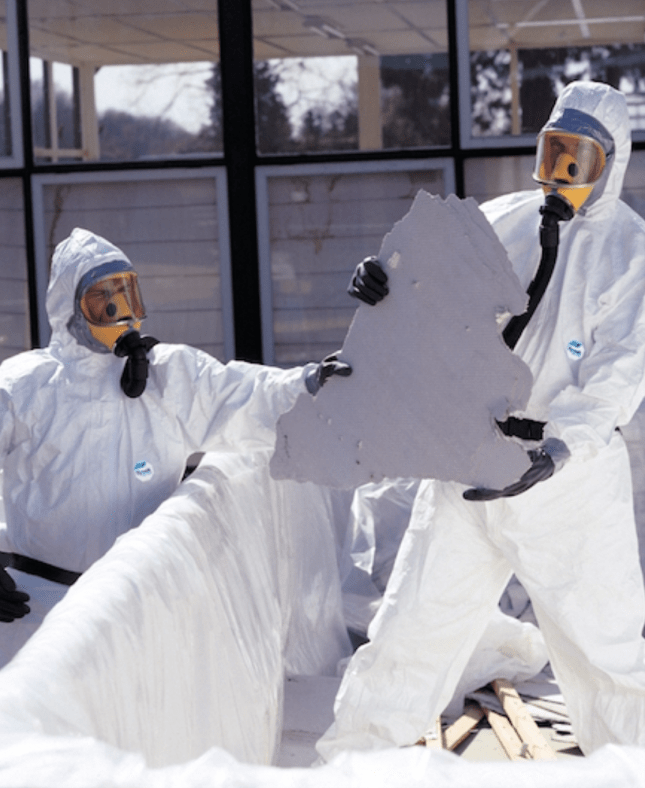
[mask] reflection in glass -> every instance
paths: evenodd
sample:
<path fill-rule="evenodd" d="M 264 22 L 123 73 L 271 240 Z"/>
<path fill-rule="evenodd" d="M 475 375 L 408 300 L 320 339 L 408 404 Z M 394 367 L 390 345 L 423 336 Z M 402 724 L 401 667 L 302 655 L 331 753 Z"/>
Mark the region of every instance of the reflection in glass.
<path fill-rule="evenodd" d="M 34 142 L 37 158 L 51 161 L 70 160 L 126 160 L 150 157 L 221 152 L 219 54 L 216 0 L 183 0 L 179 8 L 176 0 L 136 0 L 108 4 L 90 0 L 30 0 L 29 6 Z"/>
<path fill-rule="evenodd" d="M 9 64 L 8 49 L 9 43 L 7 25 L 7 7 L 6 0 L 0 0 L 0 157 L 12 156 L 13 152 L 12 139 L 9 82 Z"/>
<path fill-rule="evenodd" d="M 10 156 L 12 153 L 10 120 L 11 120 L 9 101 L 8 74 L 8 59 L 6 51 L 2 51 L 0 59 L 0 156 Z"/>
<path fill-rule="evenodd" d="M 122 160 L 149 157 L 165 157 L 173 155 L 222 152 L 222 132 L 219 101 L 221 80 L 218 63 L 205 62 L 124 66 L 103 66 L 96 74 L 95 85 L 101 159 Z"/>
<path fill-rule="evenodd" d="M 275 59 L 268 61 L 255 61 L 254 66 L 257 146 L 260 153 L 278 153 L 329 150 L 354 150 L 358 148 L 357 64 L 355 56 L 341 56 L 333 58 L 320 57 Z"/>
<path fill-rule="evenodd" d="M 383 124 L 383 142 L 385 148 L 417 147 L 435 145 L 448 145 L 450 141 L 450 101 L 448 79 L 448 53 L 431 55 L 398 55 L 381 57 L 380 69 L 382 89 L 381 93 Z"/>
<path fill-rule="evenodd" d="M 609 84 L 626 94 L 633 130 L 645 129 L 645 44 L 614 44 L 586 47 L 567 47 L 556 49 L 527 49 L 517 52 L 522 74 L 520 97 L 522 112 L 522 132 L 537 133 L 541 128 L 557 96 L 564 86 L 574 79 L 585 79 L 599 81 Z"/>
<path fill-rule="evenodd" d="M 44 159 L 54 161 L 81 159 L 82 155 L 79 116 L 79 100 L 76 68 L 66 64 L 46 62 L 35 58 L 30 58 L 30 70 L 32 122 L 35 159 Z"/>
<path fill-rule="evenodd" d="M 302 153 L 323 151 L 364 150 L 442 146 L 450 143 L 450 103 L 445 0 L 429 0 L 425 2 L 362 0 L 343 4 L 330 0 L 253 0 L 253 9 L 258 151 L 262 153 Z"/>
<path fill-rule="evenodd" d="M 7 52 L 8 43 L 7 34 L 7 17 L 6 0 L 0 0 L 0 157 L 8 156 L 12 155 L 10 116 L 9 91 L 8 57 Z"/>
<path fill-rule="evenodd" d="M 432 167 L 422 169 L 372 172 L 295 171 L 267 178 L 273 328 L 274 346 L 272 350 L 274 363 L 286 366 L 319 359 L 341 346 L 357 304 L 346 292 L 351 274 L 357 263 L 367 255 L 378 254 L 384 235 L 407 213 L 419 189 L 445 196 L 446 188 L 445 174 L 439 166 Z"/>
<path fill-rule="evenodd" d="M 467 159 L 464 166 L 465 186 L 466 196 L 475 198 L 478 203 L 506 194 L 526 190 L 534 190 L 539 188 L 532 177 L 535 164 L 535 155 L 527 156 L 479 157 Z"/>
<path fill-rule="evenodd" d="M 43 187 L 45 235 L 48 240 L 47 256 L 50 261 L 56 244 L 69 235 L 75 226 L 87 227 L 106 238 L 123 250 L 135 267 L 147 313 L 144 330 L 162 341 L 186 343 L 205 350 L 219 358 L 225 358 L 220 255 L 220 236 L 217 218 L 217 190 L 213 177 L 191 178 L 160 178 L 76 183 L 63 180 Z"/>
<path fill-rule="evenodd" d="M 512 3 L 491 3 L 486 0 L 469 0 L 471 104 L 471 133 L 473 137 L 536 134 L 545 122 L 558 95 L 569 82 L 580 79 L 602 81 L 622 91 L 627 98 L 633 130 L 645 130 L 645 16 L 641 3 L 598 0 L 594 3 L 563 3 L 558 0 L 516 0 Z"/>
<path fill-rule="evenodd" d="M 4 178 L 0 192 L 0 362 L 11 356 L 28 349 L 31 344 L 28 301 L 26 248 L 24 232 L 23 197 L 21 179 Z"/>
<path fill-rule="evenodd" d="M 645 220 L 645 150 L 633 150 L 630 159 L 629 167 L 626 172 L 621 198 L 635 211 Z"/>

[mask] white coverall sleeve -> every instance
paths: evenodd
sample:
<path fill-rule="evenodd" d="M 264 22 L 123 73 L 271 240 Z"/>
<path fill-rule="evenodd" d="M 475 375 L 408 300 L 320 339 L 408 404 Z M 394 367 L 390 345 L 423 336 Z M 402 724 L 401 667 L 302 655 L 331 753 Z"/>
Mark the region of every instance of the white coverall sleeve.
<path fill-rule="evenodd" d="M 14 425 L 13 412 L 9 396 L 6 391 L 0 389 L 0 464 L 2 464 L 10 448 L 11 437 L 13 432 L 13 423 Z"/>
<path fill-rule="evenodd" d="M 0 391 L 0 551 L 5 551 L 8 549 L 6 535 L 6 517 L 3 496 L 4 479 L 3 468 L 5 458 L 9 450 L 10 446 L 11 437 L 13 433 L 13 416 L 11 407 L 5 392 Z"/>
<path fill-rule="evenodd" d="M 593 456 L 596 451 L 609 443 L 616 428 L 629 422 L 645 395 L 645 294 L 643 286 L 632 281 L 622 297 L 618 298 L 593 332 L 593 343 L 586 357 L 581 360 L 577 385 L 568 386 L 555 396 L 550 405 L 545 437 L 558 437 L 566 443 L 572 453 L 580 457 Z"/>
<path fill-rule="evenodd" d="M 269 447 L 273 448 L 275 444 L 275 428 L 278 417 L 290 409 L 300 394 L 307 394 L 304 377 L 311 370 L 311 365 L 284 370 L 278 368 L 237 361 L 232 361 L 225 365 L 205 354 L 197 353 L 195 377 L 186 387 L 191 393 L 191 399 L 184 423 L 196 451 L 205 451 L 221 449 L 251 450 Z"/>

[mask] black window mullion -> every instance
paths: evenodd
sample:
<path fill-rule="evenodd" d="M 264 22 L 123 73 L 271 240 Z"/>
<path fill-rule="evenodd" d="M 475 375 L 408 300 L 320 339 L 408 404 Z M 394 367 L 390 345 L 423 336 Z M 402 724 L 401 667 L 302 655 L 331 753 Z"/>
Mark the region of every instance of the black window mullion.
<path fill-rule="evenodd" d="M 455 180 L 455 194 L 461 198 L 465 197 L 464 159 L 461 149 L 460 124 L 459 104 L 459 93 L 458 40 L 456 0 L 446 0 L 447 11 L 448 53 L 449 61 L 450 91 L 451 144 L 453 156 Z M 468 40 L 464 44 L 468 47 Z"/>
<path fill-rule="evenodd" d="M 31 94 L 29 60 L 30 55 L 29 42 L 29 30 L 27 0 L 16 0 L 20 96 L 20 107 L 22 126 L 22 147 L 23 159 L 22 182 L 27 270 L 31 344 L 38 348 L 41 344 L 40 334 L 38 298 L 36 276 L 36 260 L 34 236 L 34 224 L 32 194 L 32 178 L 34 163 L 32 133 Z M 18 141 L 12 143 L 17 147 Z"/>
<path fill-rule="evenodd" d="M 255 183 L 256 153 L 253 66 L 252 14 L 250 0 L 218 0 L 224 156 L 227 172 L 227 178 L 236 358 L 258 362 L 262 361 L 262 338 L 260 304 L 260 288 Z"/>

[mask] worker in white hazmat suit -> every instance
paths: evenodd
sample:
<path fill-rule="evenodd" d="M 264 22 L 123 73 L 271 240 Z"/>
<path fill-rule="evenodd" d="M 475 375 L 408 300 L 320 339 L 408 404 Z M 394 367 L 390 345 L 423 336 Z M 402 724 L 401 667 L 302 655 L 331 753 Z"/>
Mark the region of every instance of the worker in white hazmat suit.
<path fill-rule="evenodd" d="M 6 523 L 0 529 L 0 548 L 5 569 L 0 570 L 0 665 L 10 659 L 79 575 L 107 551 L 120 535 L 139 524 L 178 486 L 191 453 L 221 448 L 243 452 L 275 444 L 274 424 L 306 386 L 313 394 L 330 374 L 348 374 L 351 370 L 333 359 L 286 371 L 237 361 L 225 365 L 201 351 L 184 345 L 161 344 L 138 333 L 145 313 L 134 267 L 121 250 L 95 234 L 78 228 L 55 249 L 46 303 L 52 334 L 48 347 L 15 355 L 0 365 L 0 455 Z"/>
<path fill-rule="evenodd" d="M 619 427 L 629 422 L 645 393 L 645 223 L 619 197 L 630 153 L 630 126 L 625 98 L 603 84 L 577 82 L 563 90 L 538 141 L 536 176 L 543 189 L 500 197 L 481 206 L 504 245 L 535 310 L 528 321 L 511 321 L 504 330 L 504 340 L 530 367 L 535 380 L 526 410 L 501 426 L 506 434 L 524 441 L 533 464 L 517 483 L 504 490 L 467 490 L 460 484 L 425 480 L 421 484 L 383 603 L 369 631 L 370 640 L 352 658 L 336 699 L 334 723 L 317 746 L 326 760 L 344 748 L 366 749 L 415 744 L 445 708 L 513 570 L 528 592 L 548 650 L 551 666 L 563 694 L 580 747 L 586 754 L 608 742 L 645 746 L 645 595 L 639 563 L 628 455 Z M 539 265 L 541 233 L 545 247 L 552 245 L 555 227 L 557 255 L 550 281 Z M 547 269 L 555 256 L 542 252 Z M 539 216 L 553 210 L 558 214 L 547 221 Z M 379 274 L 376 288 L 387 288 Z M 545 291 L 537 305 L 534 292 Z"/>

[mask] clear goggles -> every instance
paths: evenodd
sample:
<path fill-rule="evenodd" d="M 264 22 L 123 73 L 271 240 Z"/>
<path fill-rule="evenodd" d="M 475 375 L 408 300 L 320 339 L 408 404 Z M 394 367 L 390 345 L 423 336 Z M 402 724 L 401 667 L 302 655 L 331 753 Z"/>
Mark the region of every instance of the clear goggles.
<path fill-rule="evenodd" d="M 145 310 L 138 285 L 137 274 L 132 271 L 123 271 L 108 276 L 91 285 L 80 298 L 80 307 L 84 316 L 89 323 L 98 326 L 108 326 L 131 321 L 142 321 L 145 317 Z"/>
<path fill-rule="evenodd" d="M 545 186 L 559 187 L 565 185 L 569 187 L 583 187 L 593 185 L 600 177 L 606 164 L 606 155 L 600 144 L 592 138 L 558 130 L 551 130 L 541 133 L 538 139 L 536 158 L 536 170 L 533 175 L 534 179 Z"/>

